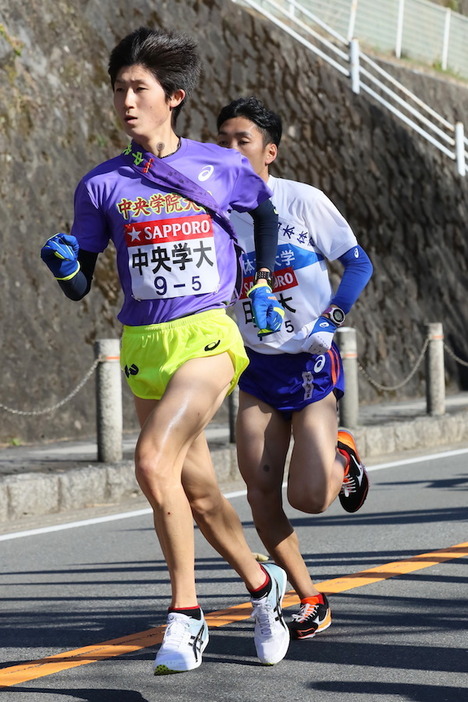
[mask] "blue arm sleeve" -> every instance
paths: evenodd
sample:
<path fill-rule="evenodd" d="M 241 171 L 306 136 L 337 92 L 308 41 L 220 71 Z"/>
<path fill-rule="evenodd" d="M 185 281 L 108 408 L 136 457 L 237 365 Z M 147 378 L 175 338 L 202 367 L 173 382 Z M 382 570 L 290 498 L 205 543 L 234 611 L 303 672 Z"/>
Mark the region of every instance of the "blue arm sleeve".
<path fill-rule="evenodd" d="M 338 306 L 347 314 L 368 282 L 373 272 L 373 267 L 369 258 L 363 249 L 358 245 L 349 250 L 338 259 L 344 267 L 344 271 L 336 293 L 331 300 L 331 304 Z"/>
<path fill-rule="evenodd" d="M 257 269 L 264 268 L 274 271 L 278 240 L 278 216 L 270 198 L 261 203 L 256 209 L 249 211 L 254 223 L 254 235 Z"/>

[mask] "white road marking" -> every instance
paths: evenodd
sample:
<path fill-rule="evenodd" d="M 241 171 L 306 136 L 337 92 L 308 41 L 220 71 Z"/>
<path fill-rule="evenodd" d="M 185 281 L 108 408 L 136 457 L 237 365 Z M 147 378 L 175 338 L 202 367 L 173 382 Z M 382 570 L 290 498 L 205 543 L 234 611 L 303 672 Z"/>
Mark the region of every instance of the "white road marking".
<path fill-rule="evenodd" d="M 4 541 L 54 532 L 69 529 L 76 528 L 103 523 L 147 515 L 152 513 L 151 508 L 147 508 L 138 510 L 99 517 L 40 528 L 0 535 L 0 541 Z M 365 465 L 368 472 L 380 470 L 388 468 L 447 458 L 462 455 L 468 453 L 468 448 L 463 449 L 453 450 L 418 457 L 403 459 L 396 461 L 383 463 L 370 466 Z M 247 494 L 245 489 L 224 494 L 227 499 L 232 499 Z"/>

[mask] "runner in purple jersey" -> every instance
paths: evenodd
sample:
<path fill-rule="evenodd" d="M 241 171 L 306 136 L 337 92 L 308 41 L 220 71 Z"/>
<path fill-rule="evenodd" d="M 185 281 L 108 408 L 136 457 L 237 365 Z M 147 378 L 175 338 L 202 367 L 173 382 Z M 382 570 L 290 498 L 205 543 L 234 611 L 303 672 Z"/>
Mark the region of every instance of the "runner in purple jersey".
<path fill-rule="evenodd" d="M 245 540 L 239 518 L 219 490 L 204 430 L 248 362 L 237 327 L 224 310 L 238 297 L 241 280 L 238 243 L 227 216 L 231 209 L 250 212 L 256 224 L 257 276 L 249 293 L 259 334 L 278 330 L 283 316 L 267 282 L 274 264 L 277 241 L 277 220 L 267 187 L 243 157 L 214 146 L 180 138 L 175 131 L 176 117 L 200 74 L 196 43 L 188 36 L 140 28 L 120 41 L 110 55 L 109 68 L 116 112 L 131 142 L 121 155 L 94 168 L 78 185 L 75 196 L 75 215 L 71 234 L 57 234 L 48 240 L 40 253 L 69 299 L 81 300 L 89 291 L 97 257 L 112 239 L 117 251 L 117 266 L 125 299 L 118 318 L 123 324 L 121 363 L 134 397 L 141 430 L 135 451 L 136 477 L 153 509 L 155 528 L 170 573 L 172 593 L 164 639 L 155 659 L 154 674 L 181 672 L 199 667 L 208 639 L 208 629 L 198 601 L 195 584 L 193 518 L 209 542 L 242 578 L 252 598 L 256 650 L 262 664 L 276 664 L 286 655 L 290 636 L 280 608 L 286 585 L 286 573 L 276 565 L 259 566 Z"/>
<path fill-rule="evenodd" d="M 124 325 L 137 325 L 165 322 L 187 315 L 228 305 L 232 302 L 239 273 L 238 266 L 239 249 L 226 216 L 230 210 L 251 211 L 264 202 L 269 206 L 270 191 L 253 171 L 248 161 L 236 153 L 227 155 L 219 147 L 181 138 L 177 150 L 160 160 L 133 141 L 123 154 L 95 168 L 80 182 L 75 195 L 75 218 L 72 230 L 82 250 L 98 253 L 103 251 L 111 238 L 117 250 L 117 264 L 124 295 L 124 303 L 118 317 Z M 183 173 L 185 178 L 176 180 Z M 209 194 L 202 186 L 209 188 Z"/>

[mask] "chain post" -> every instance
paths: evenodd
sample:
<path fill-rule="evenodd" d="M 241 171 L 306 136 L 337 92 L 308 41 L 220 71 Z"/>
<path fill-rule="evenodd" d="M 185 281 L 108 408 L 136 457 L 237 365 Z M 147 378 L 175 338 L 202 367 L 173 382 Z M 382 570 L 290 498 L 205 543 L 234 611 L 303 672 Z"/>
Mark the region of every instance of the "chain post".
<path fill-rule="evenodd" d="M 239 389 L 237 385 L 232 393 L 228 397 L 229 424 L 229 442 L 234 444 L 236 441 L 236 434 L 235 429 L 238 410 L 239 400 Z"/>
<path fill-rule="evenodd" d="M 357 345 L 356 330 L 351 327 L 339 327 L 336 333 L 337 344 L 339 347 L 343 365 L 345 380 L 345 393 L 339 403 L 340 425 L 349 428 L 354 428 L 358 425 L 359 407 Z"/>
<path fill-rule="evenodd" d="M 96 409 L 98 461 L 108 463 L 121 461 L 123 456 L 122 437 L 122 399 L 120 357 L 120 343 L 118 339 L 102 339 L 96 341 L 94 346 L 96 359 L 100 359 L 96 374 Z"/>
<path fill-rule="evenodd" d="M 427 337 L 429 341 L 425 358 L 426 376 L 426 408 L 427 414 L 435 416 L 443 415 L 445 412 L 445 382 L 444 359 L 444 340 L 443 327 L 441 323 L 428 323 L 426 326 Z"/>

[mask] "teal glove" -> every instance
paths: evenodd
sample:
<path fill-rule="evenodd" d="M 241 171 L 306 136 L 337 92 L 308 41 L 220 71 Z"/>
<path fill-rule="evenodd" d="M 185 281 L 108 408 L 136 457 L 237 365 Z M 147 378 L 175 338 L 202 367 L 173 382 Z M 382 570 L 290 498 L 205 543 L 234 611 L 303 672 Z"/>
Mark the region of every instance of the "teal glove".
<path fill-rule="evenodd" d="M 258 336 L 262 336 L 279 331 L 281 327 L 284 315 L 284 311 L 280 304 L 272 292 L 272 290 L 265 279 L 259 279 L 257 283 L 251 288 L 247 294 L 252 303 L 252 309 L 255 323 L 258 328 Z"/>
<path fill-rule="evenodd" d="M 74 236 L 61 233 L 58 233 L 48 239 L 41 250 L 41 257 L 53 274 L 56 279 L 63 281 L 69 280 L 75 276 L 81 268 L 78 259 L 79 245 L 77 240 Z"/>

